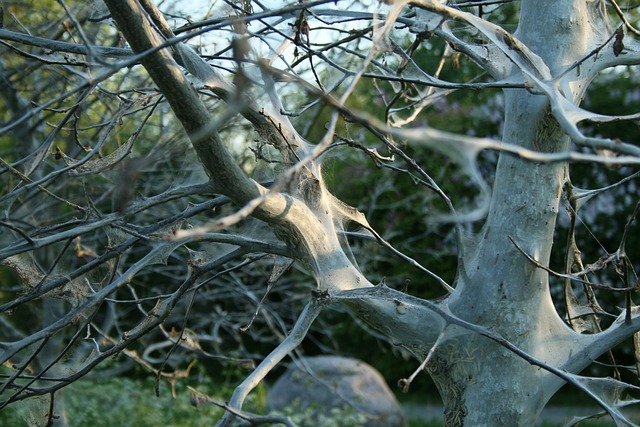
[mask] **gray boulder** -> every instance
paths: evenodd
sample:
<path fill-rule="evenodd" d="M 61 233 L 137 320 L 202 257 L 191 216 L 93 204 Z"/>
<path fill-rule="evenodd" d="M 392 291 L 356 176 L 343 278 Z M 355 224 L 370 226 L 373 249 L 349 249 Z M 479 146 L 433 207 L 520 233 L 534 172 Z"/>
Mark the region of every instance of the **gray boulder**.
<path fill-rule="evenodd" d="M 302 415 L 301 419 L 295 419 L 303 426 L 329 425 L 334 426 L 356 425 L 378 427 L 405 427 L 406 423 L 402 408 L 378 371 L 366 363 L 355 359 L 333 356 L 319 356 L 302 359 L 297 365 L 293 364 L 277 381 L 268 392 L 267 401 L 273 411 Z"/>

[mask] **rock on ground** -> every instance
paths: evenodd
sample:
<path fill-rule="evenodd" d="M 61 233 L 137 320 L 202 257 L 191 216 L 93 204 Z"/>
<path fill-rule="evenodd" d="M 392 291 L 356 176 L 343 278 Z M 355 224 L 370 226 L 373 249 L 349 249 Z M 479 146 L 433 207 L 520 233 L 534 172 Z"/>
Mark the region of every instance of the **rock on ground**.
<path fill-rule="evenodd" d="M 296 365 L 292 365 L 268 392 L 267 401 L 271 409 L 279 412 L 306 413 L 311 416 L 300 424 L 312 426 L 322 424 L 319 420 L 328 422 L 328 418 L 334 418 L 331 425 L 359 425 L 377 427 L 405 427 L 406 423 L 403 410 L 379 372 L 369 365 L 356 359 L 333 356 L 320 356 L 301 359 Z"/>

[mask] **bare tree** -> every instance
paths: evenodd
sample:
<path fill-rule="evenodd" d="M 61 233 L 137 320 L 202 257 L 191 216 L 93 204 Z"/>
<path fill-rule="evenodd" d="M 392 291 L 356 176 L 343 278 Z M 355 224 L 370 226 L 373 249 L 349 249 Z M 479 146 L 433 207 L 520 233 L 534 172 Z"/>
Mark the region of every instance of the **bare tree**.
<path fill-rule="evenodd" d="M 235 336 L 240 328 L 258 340 L 266 333 L 282 340 L 236 389 L 219 424 L 275 421 L 241 412 L 246 396 L 280 361 L 295 350 L 325 307 L 344 306 L 371 331 L 415 356 L 415 373 L 398 383 L 407 390 L 416 373 L 426 370 L 436 382 L 445 406 L 445 425 L 530 426 L 560 387 L 567 383 L 592 398 L 619 425 L 633 425 L 619 409 L 636 401 L 626 395 L 639 389 L 619 378 L 580 376 L 597 358 L 640 331 L 640 320 L 632 298 L 639 284 L 626 250 L 639 207 L 616 232 L 618 247 L 593 260 L 583 260 L 574 235 L 579 211 L 597 196 L 632 182 L 640 157 L 640 149 L 633 142 L 589 133 L 586 124 L 634 121 L 640 117 L 594 113 L 579 106 L 593 80 L 619 66 L 636 66 L 640 56 L 632 14 L 612 0 L 438 1 L 350 2 L 320 0 L 272 5 L 257 1 L 227 1 L 222 11 L 195 21 L 178 4 L 162 12 L 149 0 L 96 0 L 91 7 L 59 0 L 45 16 L 19 16 L 20 5 L 5 1 L 1 90 L 5 111 L 0 143 L 3 183 L 0 258 L 8 285 L 2 289 L 2 363 L 11 369 L 1 384 L 2 404 L 50 394 L 88 373 L 100 362 L 120 352 L 170 380 L 186 374 L 177 365 L 167 369 L 178 354 L 192 353 L 229 362 L 251 363 L 241 337 L 232 352 L 217 347 L 221 334 Z M 447 211 L 423 216 L 424 223 L 449 222 L 457 238 L 458 269 L 451 284 L 384 239 L 361 212 L 333 196 L 322 174 L 322 163 L 334 153 L 362 152 L 372 165 L 410 176 L 420 185 L 411 190 L 436 194 Z M 473 95 L 491 89 L 504 93 L 504 126 L 500 140 L 431 127 L 427 123 L 438 101 L 455 91 Z M 425 286 L 439 286 L 443 297 L 429 301 L 369 280 L 375 273 L 359 267 L 369 255 L 357 246 L 364 240 L 374 241 L 397 258 L 421 270 Z M 407 154 L 415 147 L 427 149 L 452 163 L 475 193 L 471 202 L 456 205 L 420 157 Z M 289 268 L 293 260 L 309 283 L 288 287 L 288 297 L 307 300 L 289 334 L 284 320 L 287 303 L 262 305 L 260 301 Z M 569 179 L 573 165 L 587 163 L 594 169 L 623 165 L 624 179 L 591 189 L 576 188 Z M 558 213 L 566 207 L 570 220 L 564 267 L 553 270 L 550 264 Z M 452 62 L 469 60 L 476 68 L 468 80 L 454 80 L 445 70 Z M 485 151 L 499 153 L 490 188 L 478 156 Z M 376 87 L 378 108 L 357 108 L 358 91 Z M 549 278 L 562 283 L 564 300 L 554 305 Z M 189 312 L 206 313 L 199 324 L 188 324 Z M 260 326 L 246 323 L 260 309 Z M 254 159 L 237 153 L 250 145 Z M 175 115 L 186 135 L 172 126 Z M 599 304 L 602 295 L 617 302 Z"/>

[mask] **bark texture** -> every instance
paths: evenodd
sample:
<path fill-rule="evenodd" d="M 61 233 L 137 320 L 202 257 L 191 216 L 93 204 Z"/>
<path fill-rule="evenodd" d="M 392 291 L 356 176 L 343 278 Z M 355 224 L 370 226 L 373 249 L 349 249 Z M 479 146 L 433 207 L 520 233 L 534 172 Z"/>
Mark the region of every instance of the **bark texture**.
<path fill-rule="evenodd" d="M 521 249 L 544 265 L 548 265 L 561 195 L 568 178 L 567 164 L 563 162 L 545 164 L 527 161 L 508 155 L 502 155 L 499 159 L 488 216 L 485 225 L 466 250 L 469 256 L 463 259 L 455 294 L 450 298 L 450 311 L 467 321 L 487 327 L 536 358 L 553 366 L 565 366 L 573 354 L 585 346 L 585 338 L 568 328 L 553 306 L 549 289 L 548 273 L 532 264 L 523 254 Z M 451 354 L 441 353 L 431 367 L 447 401 L 447 425 L 500 426 L 532 426 L 548 400 L 563 383 L 558 377 L 529 363 L 506 349 L 485 339 L 471 336 L 455 340 L 448 346 Z M 593 46 L 589 41 L 593 28 L 587 17 L 592 2 L 580 0 L 541 1 L 523 1 L 516 37 L 547 64 L 553 76 L 584 56 Z M 511 89 L 505 91 L 505 125 L 502 141 L 539 152 L 567 152 L 570 140 L 551 113 L 550 103 L 546 95 Z M 574 90 L 568 97 L 578 99 L 582 96 L 578 85 L 566 84 Z M 514 66 L 513 73 L 521 73 Z"/>

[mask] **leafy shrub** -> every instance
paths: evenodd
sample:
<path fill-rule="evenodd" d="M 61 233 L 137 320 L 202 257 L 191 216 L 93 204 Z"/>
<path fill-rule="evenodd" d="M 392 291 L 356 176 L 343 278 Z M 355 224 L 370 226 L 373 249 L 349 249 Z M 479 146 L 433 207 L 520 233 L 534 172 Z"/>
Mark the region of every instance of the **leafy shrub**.
<path fill-rule="evenodd" d="M 64 398 L 64 413 L 59 413 L 55 416 L 64 416 L 71 427 L 110 427 L 115 425 L 125 427 L 173 426 L 177 427 L 188 426 L 199 427 L 210 426 L 222 415 L 222 409 L 209 405 L 197 409 L 190 405 L 188 390 L 176 385 L 176 400 L 164 384 L 160 396 L 155 396 L 153 380 L 144 381 L 125 378 L 115 378 L 99 382 L 85 381 L 77 381 L 66 388 L 60 396 L 56 395 L 56 399 Z M 47 412 L 48 404 L 44 399 L 32 399 L 11 405 L 0 412 L 0 425 L 23 426 L 36 426 L 41 424 Z"/>

